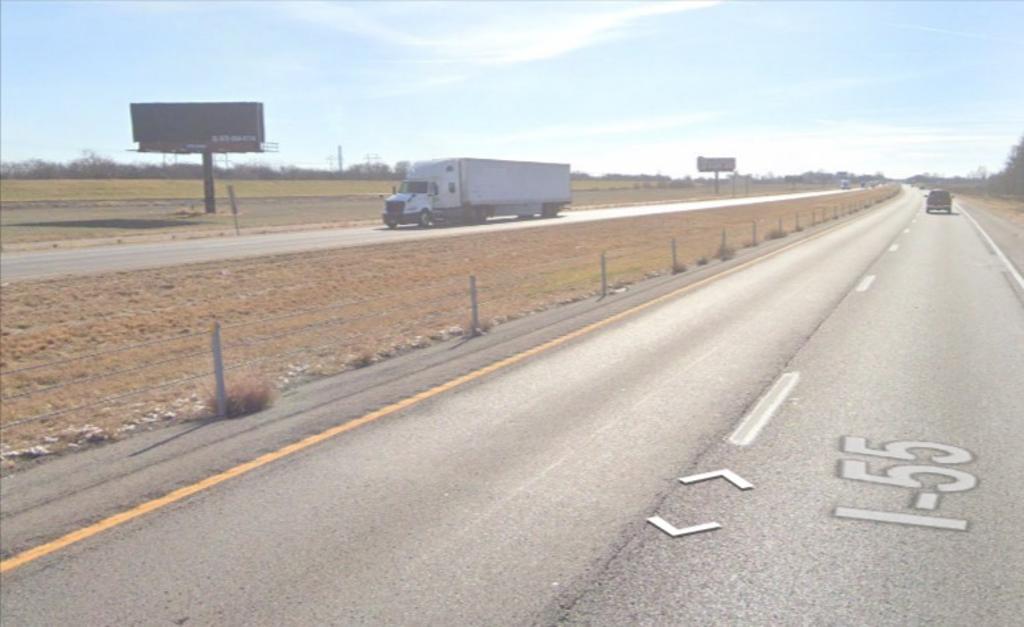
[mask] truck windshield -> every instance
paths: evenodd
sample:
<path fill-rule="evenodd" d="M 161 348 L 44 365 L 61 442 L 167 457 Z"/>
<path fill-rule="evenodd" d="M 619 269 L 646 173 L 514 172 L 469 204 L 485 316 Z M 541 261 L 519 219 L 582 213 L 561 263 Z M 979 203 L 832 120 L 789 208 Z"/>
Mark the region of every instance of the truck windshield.
<path fill-rule="evenodd" d="M 399 189 L 399 193 L 428 193 L 428 183 L 424 181 L 403 181 Z"/>

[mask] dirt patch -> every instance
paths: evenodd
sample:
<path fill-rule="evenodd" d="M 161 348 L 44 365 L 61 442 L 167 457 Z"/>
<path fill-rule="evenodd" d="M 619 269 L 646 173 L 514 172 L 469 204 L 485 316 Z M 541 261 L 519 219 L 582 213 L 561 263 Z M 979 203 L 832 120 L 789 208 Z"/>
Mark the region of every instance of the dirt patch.
<path fill-rule="evenodd" d="M 383 245 L 0 285 L 3 308 L 0 327 L 0 359 L 3 453 L 8 462 L 129 435 L 133 431 L 202 415 L 211 385 L 210 328 L 215 321 L 221 322 L 226 365 L 230 375 L 264 377 L 281 390 L 313 378 L 357 367 L 464 333 L 469 317 L 468 275 L 477 276 L 481 317 L 485 327 L 595 294 L 600 284 L 599 257 L 604 252 L 612 288 L 671 271 L 671 241 L 675 239 L 679 267 L 717 256 L 724 246 L 735 249 L 750 245 L 756 231 L 762 239 L 771 227 L 789 232 L 874 204 L 897 192 L 889 187 L 842 195 L 614 220 Z"/>

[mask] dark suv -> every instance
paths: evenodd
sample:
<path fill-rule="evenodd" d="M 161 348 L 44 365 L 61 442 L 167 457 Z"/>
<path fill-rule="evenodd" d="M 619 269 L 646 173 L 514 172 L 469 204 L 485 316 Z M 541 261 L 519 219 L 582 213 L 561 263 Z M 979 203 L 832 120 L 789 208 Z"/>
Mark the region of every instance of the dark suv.
<path fill-rule="evenodd" d="M 930 213 L 942 211 L 948 213 L 952 213 L 952 197 L 950 192 L 942 190 L 933 190 L 928 193 L 926 204 L 926 212 Z"/>

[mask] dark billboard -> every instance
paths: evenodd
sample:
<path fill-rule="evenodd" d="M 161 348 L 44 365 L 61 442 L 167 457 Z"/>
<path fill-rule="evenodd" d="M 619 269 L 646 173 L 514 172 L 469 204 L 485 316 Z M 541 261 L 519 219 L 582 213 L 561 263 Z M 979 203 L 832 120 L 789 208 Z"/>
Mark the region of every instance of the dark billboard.
<path fill-rule="evenodd" d="M 731 172 L 736 170 L 736 158 L 716 158 L 698 157 L 697 166 L 699 172 Z"/>
<path fill-rule="evenodd" d="M 240 152 L 259 151 L 265 140 L 264 131 L 263 104 L 256 102 L 217 102 L 213 103 L 134 103 L 130 104 L 134 142 L 138 142 L 140 151 L 186 152 Z"/>

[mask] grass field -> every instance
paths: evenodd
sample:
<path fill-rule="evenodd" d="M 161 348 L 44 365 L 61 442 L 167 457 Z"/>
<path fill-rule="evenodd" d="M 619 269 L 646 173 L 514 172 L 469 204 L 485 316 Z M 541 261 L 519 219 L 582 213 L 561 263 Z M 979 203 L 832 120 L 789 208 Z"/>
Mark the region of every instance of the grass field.
<path fill-rule="evenodd" d="M 0 180 L 0 198 L 3 202 L 78 201 L 173 200 L 193 200 L 202 198 L 202 182 L 197 180 L 124 179 L 70 180 L 9 180 Z M 239 198 L 283 198 L 388 194 L 397 181 L 347 180 L 279 180 L 271 181 L 249 180 L 217 180 L 216 185 L 217 196 L 224 199 L 228 197 L 227 185 L 233 185 Z M 572 190 L 596 190 L 632 188 L 636 183 L 632 181 L 608 180 L 573 180 Z"/>
<path fill-rule="evenodd" d="M 193 200 L 201 201 L 203 194 L 202 182 L 198 180 L 107 179 L 97 180 L 0 180 L 0 198 L 4 203 L 54 201 L 68 201 Z M 246 180 L 231 181 L 217 180 L 216 185 L 217 197 L 227 200 L 227 185 L 233 185 L 239 198 L 283 198 L 377 194 L 389 193 L 394 182 L 388 181 L 341 180 L 293 180 L 270 181 Z"/>
<path fill-rule="evenodd" d="M 606 250 L 611 284 L 617 287 L 669 271 L 670 239 L 677 239 L 679 260 L 691 267 L 716 255 L 724 232 L 729 247 L 750 246 L 754 222 L 761 239 L 780 225 L 789 232 L 874 203 L 896 191 L 888 187 L 837 196 L 755 204 L 739 207 L 490 233 L 450 238 L 162 268 L 158 269 L 0 285 L 0 395 L 4 408 L 0 426 L 49 412 L 68 412 L 14 426 L 3 431 L 3 445 L 10 464 L 14 450 L 39 445 L 51 453 L 97 440 L 122 437 L 151 425 L 190 419 L 203 414 L 202 400 L 209 390 L 209 330 L 214 321 L 222 322 L 228 372 L 266 378 L 282 389 L 311 377 L 329 375 L 464 332 L 467 315 L 466 281 L 469 274 L 477 275 L 482 319 L 487 326 L 594 294 L 599 284 L 598 256 Z"/>
<path fill-rule="evenodd" d="M 0 245 L 6 250 L 70 247 L 234 234 L 234 223 L 226 200 L 220 200 L 218 214 L 204 214 L 201 200 L 195 196 L 201 191 L 197 181 L 123 181 L 2 181 L 4 193 L 0 209 Z M 380 196 L 390 192 L 390 182 L 362 181 L 238 181 L 236 191 L 240 199 L 239 227 L 247 232 L 343 226 L 366 222 L 378 222 L 382 202 Z M 573 206 L 578 207 L 701 199 L 715 197 L 711 186 L 674 189 L 636 186 L 632 181 L 574 181 Z M 812 187 L 754 183 L 749 189 L 741 186 L 737 193 L 764 194 L 804 191 Z M 731 196 L 731 188 L 723 185 L 722 196 Z M 23 201 L 8 200 L 8 194 Z"/>

